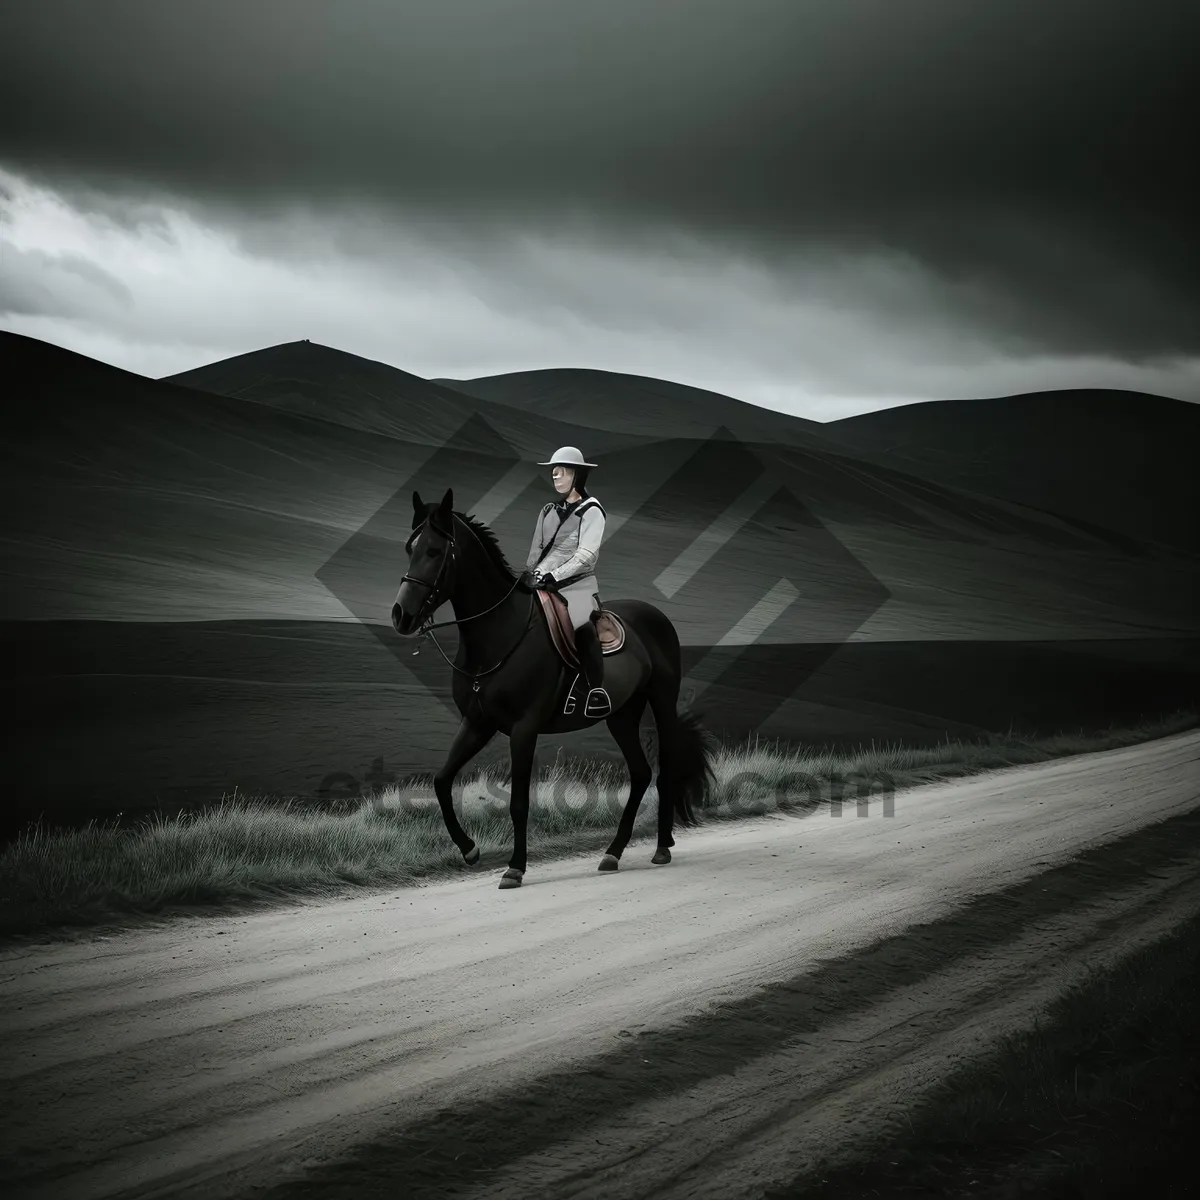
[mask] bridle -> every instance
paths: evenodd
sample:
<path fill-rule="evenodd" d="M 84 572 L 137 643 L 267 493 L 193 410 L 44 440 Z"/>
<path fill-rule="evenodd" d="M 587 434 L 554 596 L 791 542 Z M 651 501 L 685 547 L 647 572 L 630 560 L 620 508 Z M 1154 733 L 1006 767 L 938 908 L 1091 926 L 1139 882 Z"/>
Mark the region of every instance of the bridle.
<path fill-rule="evenodd" d="M 491 667 L 484 671 L 472 673 L 460 668 L 450 660 L 432 634 L 433 629 L 463 624 L 493 611 L 508 600 L 522 581 L 519 576 L 505 595 L 498 602 L 487 609 L 467 617 L 434 623 L 429 616 L 422 621 L 415 636 L 419 639 L 429 638 L 452 669 L 473 679 L 472 690 L 477 693 L 480 688 L 479 680 L 499 669 L 517 649 L 528 630 L 533 615 L 534 595 L 530 594 L 530 610 L 525 627 L 511 648 Z M 427 609 L 431 615 L 449 596 L 441 593 L 443 577 L 452 568 L 457 571 L 457 545 L 453 532 L 444 532 L 433 525 L 431 517 L 427 517 L 411 534 L 404 547 L 411 560 L 412 546 L 416 539 L 428 526 L 447 540 L 449 552 L 445 555 L 432 583 L 418 578 L 406 572 L 400 583 L 412 583 L 428 589 L 429 595 L 418 611 L 418 616 Z M 482 543 L 469 524 L 462 523 L 483 549 Z M 420 654 L 419 642 L 413 654 Z M 458 520 L 457 515 L 451 512 L 452 521 Z"/>

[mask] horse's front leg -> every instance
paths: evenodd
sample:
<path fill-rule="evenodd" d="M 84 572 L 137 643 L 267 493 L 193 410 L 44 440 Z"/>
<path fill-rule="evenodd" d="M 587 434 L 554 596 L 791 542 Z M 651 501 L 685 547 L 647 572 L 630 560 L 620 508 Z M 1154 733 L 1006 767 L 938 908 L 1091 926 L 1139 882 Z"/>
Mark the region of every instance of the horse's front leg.
<path fill-rule="evenodd" d="M 496 732 L 495 725 L 477 723 L 464 716 L 452 743 L 446 761 L 434 778 L 434 788 L 446 828 L 469 866 L 478 865 L 480 854 L 477 844 L 462 829 L 454 809 L 452 787 L 458 772 L 489 742 Z"/>
<path fill-rule="evenodd" d="M 510 810 L 514 833 L 514 846 L 509 868 L 502 877 L 499 886 L 502 890 L 521 886 L 527 863 L 527 832 L 530 790 L 538 734 L 536 725 L 527 723 L 514 727 L 510 737 L 511 775 Z"/>

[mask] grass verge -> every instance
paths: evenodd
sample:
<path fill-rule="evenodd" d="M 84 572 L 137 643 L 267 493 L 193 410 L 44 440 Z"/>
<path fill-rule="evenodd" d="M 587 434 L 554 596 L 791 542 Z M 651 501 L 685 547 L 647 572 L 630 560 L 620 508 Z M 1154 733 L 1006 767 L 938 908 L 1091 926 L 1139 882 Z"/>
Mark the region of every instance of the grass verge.
<path fill-rule="evenodd" d="M 135 824 L 60 830 L 31 827 L 0 852 L 0 940 L 67 937 L 88 930 L 152 923 L 184 913 L 235 913 L 270 903 L 325 898 L 357 888 L 388 888 L 462 872 L 462 859 L 446 834 L 427 777 L 388 787 L 336 812 L 278 798 L 234 794 L 214 806 Z M 777 743 L 718 748 L 713 765 L 717 784 L 703 813 L 706 822 L 840 809 L 851 801 L 859 811 L 890 802 L 896 790 L 985 771 L 1135 744 L 1196 728 L 1200 713 L 1184 711 L 1129 727 L 1028 738 L 1011 733 L 929 747 L 874 746 L 853 752 L 797 751 Z M 610 841 L 629 789 L 624 764 L 583 762 L 566 768 L 558 762 L 537 777 L 531 801 L 529 844 L 531 860 L 602 852 Z M 456 807 L 489 866 L 506 860 L 512 839 L 504 778 L 482 769 L 455 786 Z M 634 839 L 653 837 L 657 795 L 653 786 L 642 803 Z"/>
<path fill-rule="evenodd" d="M 766 1193 L 770 1200 L 796 1200 L 799 1196 L 862 1200 L 868 1197 L 984 1197 L 988 1200 L 1069 1197 L 1103 1200 L 1137 1196 L 1168 1197 L 1194 1195 L 1194 1131 L 1200 1128 L 1200 1017 L 1195 998 L 1200 987 L 1200 920 L 1197 916 L 1165 939 L 1140 950 L 1115 968 L 1069 990 L 1034 1029 L 1006 1040 L 995 1054 L 950 1076 L 910 1117 L 911 1126 L 902 1143 L 877 1147 L 870 1162 L 813 1172 L 786 1188 Z"/>

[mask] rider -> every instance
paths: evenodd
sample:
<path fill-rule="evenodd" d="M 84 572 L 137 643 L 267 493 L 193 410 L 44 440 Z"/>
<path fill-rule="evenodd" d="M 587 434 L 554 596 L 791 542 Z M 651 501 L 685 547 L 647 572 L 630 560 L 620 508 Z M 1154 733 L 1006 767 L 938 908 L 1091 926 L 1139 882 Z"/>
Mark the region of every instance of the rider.
<path fill-rule="evenodd" d="M 585 462 L 579 448 L 564 445 L 548 461 L 536 465 L 552 466 L 551 479 L 560 501 L 546 504 L 538 516 L 524 579 L 531 586 L 559 592 L 567 604 L 569 616 L 575 631 L 576 646 L 589 688 L 583 715 L 603 718 L 611 713 L 611 700 L 603 685 L 603 656 L 594 620 L 600 609 L 598 582 L 594 571 L 605 527 L 605 512 L 599 501 L 588 493 L 585 482 L 594 464 Z"/>

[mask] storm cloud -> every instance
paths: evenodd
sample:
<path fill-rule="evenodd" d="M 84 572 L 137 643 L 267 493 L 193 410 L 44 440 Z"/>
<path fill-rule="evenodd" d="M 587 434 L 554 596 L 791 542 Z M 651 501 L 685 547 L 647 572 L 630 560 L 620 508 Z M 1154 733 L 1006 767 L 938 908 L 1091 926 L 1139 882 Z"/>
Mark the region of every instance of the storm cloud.
<path fill-rule="evenodd" d="M 1200 329 L 1191 155 L 1181 130 L 1200 18 L 1194 6 L 1102 0 L 842 0 L 826 3 L 768 0 L 564 4 L 559 0 L 440 0 L 436 3 L 92 3 L 43 0 L 7 12 L 0 47 L 0 164 L 94 223 L 129 224 L 150 239 L 163 210 L 186 208 L 204 228 L 230 230 L 243 254 L 295 264 L 349 262 L 414 287 L 457 288 L 494 314 L 577 327 L 580 364 L 630 370 L 637 355 L 599 362 L 618 342 L 659 337 L 671 366 L 724 330 L 733 358 L 761 360 L 760 397 L 807 366 L 807 391 L 909 395 L 995 392 L 1011 384 L 1161 386 L 1192 399 Z M 464 368 L 500 359 L 462 352 Z M 467 309 L 459 326 L 482 330 Z"/>

